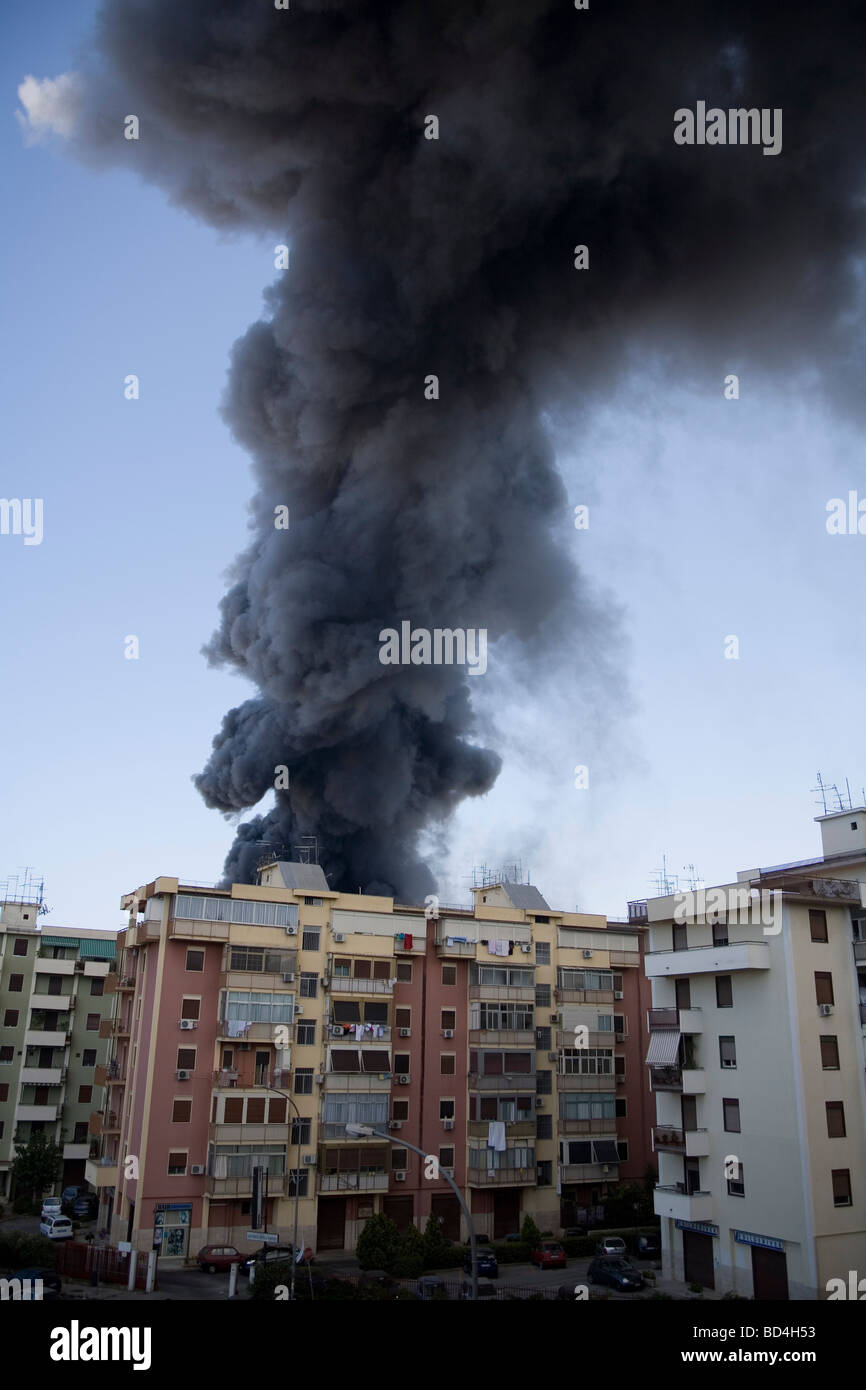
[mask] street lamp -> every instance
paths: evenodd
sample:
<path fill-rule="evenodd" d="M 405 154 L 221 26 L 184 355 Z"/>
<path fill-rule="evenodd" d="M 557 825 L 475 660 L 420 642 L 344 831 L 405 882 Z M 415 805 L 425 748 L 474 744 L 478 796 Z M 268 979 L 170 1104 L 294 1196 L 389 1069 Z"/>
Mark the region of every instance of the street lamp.
<path fill-rule="evenodd" d="M 297 1261 L 298 1244 L 299 1204 L 301 1165 L 301 1117 L 299 1109 L 291 1096 L 268 1085 L 265 1089 L 270 1093 L 275 1093 L 287 1099 L 297 1118 L 298 1126 L 297 1157 L 297 1167 L 295 1171 L 295 1186 L 293 1240 L 293 1256 L 291 1264 L 290 1295 L 290 1302 L 295 1300 L 295 1273 Z M 288 1143 L 286 1157 L 288 1167 Z"/>
<path fill-rule="evenodd" d="M 467 1222 L 469 1233 L 471 1268 L 471 1298 L 477 1300 L 478 1292 L 477 1255 L 476 1238 L 471 1213 L 458 1187 L 450 1175 L 440 1169 L 440 1175 L 444 1177 L 456 1196 Z M 352 1137 L 377 1137 L 410 1149 L 424 1159 L 430 1157 L 423 1149 L 419 1148 L 402 1138 L 398 1141 L 388 1133 L 377 1130 L 371 1127 L 352 1123 L 347 1123 L 345 1132 Z"/>

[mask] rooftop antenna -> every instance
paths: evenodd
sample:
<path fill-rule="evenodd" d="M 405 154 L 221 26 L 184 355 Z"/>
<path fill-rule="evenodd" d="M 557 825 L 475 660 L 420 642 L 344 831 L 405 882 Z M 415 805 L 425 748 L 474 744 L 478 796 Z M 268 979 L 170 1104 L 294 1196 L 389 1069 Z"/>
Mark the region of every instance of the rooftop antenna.
<path fill-rule="evenodd" d="M 698 874 L 693 863 L 689 863 L 688 866 L 684 866 L 685 881 L 689 891 L 694 893 L 705 886 L 703 877 Z"/>
<path fill-rule="evenodd" d="M 667 865 L 667 856 L 663 853 L 663 865 L 661 870 L 654 871 L 652 876 L 653 886 L 655 887 L 657 896 L 669 896 L 679 891 L 679 876 L 669 872 Z"/>
<path fill-rule="evenodd" d="M 38 915 L 50 910 L 44 904 L 44 881 L 41 876 L 37 877 L 36 871 L 28 865 L 18 872 L 9 876 L 0 883 L 0 902 L 36 905 Z"/>
<path fill-rule="evenodd" d="M 318 845 L 317 836 L 313 835 L 305 835 L 301 837 L 302 843 L 293 847 L 299 857 L 297 862 L 308 864 L 313 863 L 318 865 Z"/>

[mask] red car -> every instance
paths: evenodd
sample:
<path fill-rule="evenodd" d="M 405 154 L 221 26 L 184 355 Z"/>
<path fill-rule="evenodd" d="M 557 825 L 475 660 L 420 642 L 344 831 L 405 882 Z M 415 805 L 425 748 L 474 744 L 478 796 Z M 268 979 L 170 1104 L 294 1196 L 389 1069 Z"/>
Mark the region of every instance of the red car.
<path fill-rule="evenodd" d="M 202 1248 L 196 1257 L 200 1270 L 211 1273 L 228 1271 L 232 1264 L 238 1264 L 244 1257 L 235 1247 L 227 1245 L 210 1245 Z"/>
<path fill-rule="evenodd" d="M 558 1242 L 546 1241 L 530 1253 L 530 1263 L 542 1269 L 566 1267 L 566 1256 L 562 1246 Z"/>

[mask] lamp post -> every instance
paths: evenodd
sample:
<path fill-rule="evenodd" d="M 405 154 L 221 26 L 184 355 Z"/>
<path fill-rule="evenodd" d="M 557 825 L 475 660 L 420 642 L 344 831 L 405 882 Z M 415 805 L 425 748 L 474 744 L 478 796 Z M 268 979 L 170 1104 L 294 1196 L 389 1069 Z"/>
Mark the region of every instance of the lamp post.
<path fill-rule="evenodd" d="M 477 1301 L 478 1293 L 477 1254 L 476 1239 L 471 1213 L 458 1187 L 449 1174 L 440 1170 L 440 1175 L 444 1177 L 456 1196 L 467 1222 L 469 1234 L 471 1266 L 471 1298 Z M 347 1134 L 353 1137 L 378 1137 L 392 1144 L 399 1142 L 388 1133 L 367 1126 L 350 1123 L 345 1126 Z M 400 1148 L 408 1148 L 426 1160 L 429 1156 L 424 1150 L 415 1146 L 401 1137 L 399 1141 Z"/>
<path fill-rule="evenodd" d="M 299 1109 L 291 1096 L 268 1085 L 265 1089 L 270 1093 L 278 1094 L 286 1099 L 293 1110 L 298 1122 L 297 1163 L 295 1182 L 293 1240 L 293 1258 L 291 1264 L 290 1295 L 290 1302 L 295 1300 L 295 1276 L 298 1248 L 299 1200 L 300 1186 L 301 1158 L 301 1117 Z M 286 1157 L 288 1162 L 288 1143 Z"/>

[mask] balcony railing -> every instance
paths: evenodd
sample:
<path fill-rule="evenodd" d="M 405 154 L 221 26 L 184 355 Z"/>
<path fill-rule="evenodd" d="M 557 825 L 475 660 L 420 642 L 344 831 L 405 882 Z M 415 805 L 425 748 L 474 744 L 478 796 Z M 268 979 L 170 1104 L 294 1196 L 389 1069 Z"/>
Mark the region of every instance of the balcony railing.
<path fill-rule="evenodd" d="M 391 979 L 356 978 L 336 975 L 331 975 L 329 979 L 329 987 L 331 995 L 348 994 L 379 994 L 392 995 L 395 981 Z"/>
<path fill-rule="evenodd" d="M 374 1025 L 382 1030 L 378 1037 L 373 1033 L 362 1031 L 361 1036 L 356 1038 L 353 1024 L 351 1030 L 344 1032 L 343 1025 L 329 1018 L 326 1022 L 326 1041 L 335 1043 L 341 1041 L 348 1044 L 359 1045 L 369 1044 L 374 1046 L 390 1042 L 392 1037 L 392 1029 L 389 1024 Z"/>
<path fill-rule="evenodd" d="M 522 1168 L 496 1168 L 492 1169 L 476 1168 L 469 1168 L 467 1172 L 467 1184 L 471 1187 L 495 1187 L 525 1185 L 537 1185 L 537 1171 L 534 1166 Z"/>
<path fill-rule="evenodd" d="M 362 1074 L 330 1071 L 323 1074 L 323 1086 L 326 1091 L 346 1092 L 383 1091 L 390 1092 L 392 1084 L 392 1073 Z"/>
<path fill-rule="evenodd" d="M 214 1196 L 242 1198 L 251 1196 L 253 1179 L 251 1174 L 234 1177 L 215 1177 L 208 1174 L 205 1179 L 206 1190 Z M 267 1185 L 269 1198 L 284 1195 L 287 1189 L 287 1175 L 269 1172 Z"/>
<path fill-rule="evenodd" d="M 554 990 L 554 998 L 559 1003 L 586 1003 L 591 1004 L 615 1002 L 613 989 L 577 989 L 556 986 Z"/>
<path fill-rule="evenodd" d="M 268 1042 L 274 1045 L 276 1038 L 276 1029 L 281 1027 L 291 1029 L 293 1025 L 293 1019 L 277 1022 L 265 1022 L 261 1021 L 245 1022 L 238 1020 L 227 1020 L 221 1017 L 218 1021 L 217 1038 L 232 1040 L 237 1042 L 250 1041 Z"/>
<path fill-rule="evenodd" d="M 561 1169 L 561 1182 L 566 1183 L 573 1183 L 603 1181 L 617 1181 L 619 1174 L 619 1165 L 617 1161 L 606 1164 L 595 1163 L 563 1165 Z"/>
<path fill-rule="evenodd" d="M 854 954 L 855 962 L 860 963 L 866 963 L 866 940 L 856 940 L 854 943 Z"/>
<path fill-rule="evenodd" d="M 530 1092 L 536 1087 L 535 1072 L 531 1073 L 516 1073 L 501 1075 L 485 1075 L 474 1073 L 468 1074 L 468 1085 L 470 1090 L 479 1091 L 506 1092 L 515 1092 L 519 1090 Z"/>
<path fill-rule="evenodd" d="M 536 1042 L 535 1028 L 532 1026 L 528 1028 L 503 1029 L 487 1028 L 470 1029 L 469 1034 L 470 1045 L 511 1046 L 515 1045 L 534 1046 Z"/>
<path fill-rule="evenodd" d="M 583 1091 L 596 1092 L 605 1091 L 609 1092 L 614 1090 L 618 1079 L 617 1075 L 613 1071 L 603 1074 L 558 1073 L 556 1077 L 556 1084 L 559 1091 Z"/>
<path fill-rule="evenodd" d="M 617 1137 L 616 1122 L 615 1118 L 578 1119 L 560 1117 L 556 1123 L 561 1134 L 568 1135 L 586 1135 L 600 1139 L 608 1139 L 616 1141 Z"/>
<path fill-rule="evenodd" d="M 327 1173 L 318 1172 L 317 1190 L 322 1193 L 360 1191 L 372 1192 L 388 1190 L 390 1176 L 386 1173 L 355 1172 Z"/>
<path fill-rule="evenodd" d="M 506 1121 L 506 1131 L 507 1139 L 536 1136 L 537 1127 L 535 1119 L 529 1120 Z M 469 1121 L 467 1125 L 467 1133 L 470 1138 L 479 1138 L 486 1139 L 489 1133 L 489 1127 L 490 1121 Z"/>
<path fill-rule="evenodd" d="M 667 1007 L 663 1008 L 652 1008 L 647 1011 L 647 1026 L 650 1031 L 679 1028 L 679 1010 L 675 1007 Z"/>
<path fill-rule="evenodd" d="M 667 1067 L 660 1067 L 650 1066 L 651 1087 L 652 1091 L 670 1091 L 681 1092 L 683 1087 L 682 1068 L 673 1066 Z"/>
<path fill-rule="evenodd" d="M 502 1002 L 512 1001 L 516 1002 L 535 1003 L 535 986 L 502 985 L 498 984 L 472 984 L 469 988 L 469 999 L 486 1000 Z"/>
<path fill-rule="evenodd" d="M 449 942 L 444 939 L 436 940 L 435 947 L 437 957 L 445 959 L 454 958 L 475 958 L 477 951 L 477 942 L 459 942 L 455 941 Z"/>

